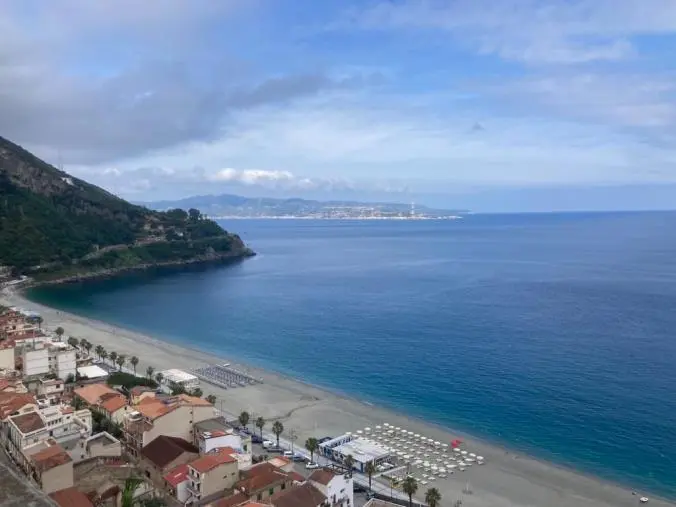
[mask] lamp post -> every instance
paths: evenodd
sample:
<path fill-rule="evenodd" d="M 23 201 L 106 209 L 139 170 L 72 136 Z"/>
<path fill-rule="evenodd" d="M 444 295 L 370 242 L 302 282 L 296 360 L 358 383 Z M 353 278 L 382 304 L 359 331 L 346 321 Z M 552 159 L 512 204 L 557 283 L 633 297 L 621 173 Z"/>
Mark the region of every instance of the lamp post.
<path fill-rule="evenodd" d="M 291 429 L 289 434 L 289 438 L 291 442 L 291 444 L 292 460 L 295 455 L 294 452 L 294 443 L 297 438 L 297 435 L 295 429 Z"/>

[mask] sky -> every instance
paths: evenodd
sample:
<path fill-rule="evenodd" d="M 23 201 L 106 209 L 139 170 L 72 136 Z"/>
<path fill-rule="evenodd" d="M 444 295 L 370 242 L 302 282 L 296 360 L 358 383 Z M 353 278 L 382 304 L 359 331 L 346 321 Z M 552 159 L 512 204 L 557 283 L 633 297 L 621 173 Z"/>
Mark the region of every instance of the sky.
<path fill-rule="evenodd" d="M 148 2 L 125 0 L 0 0 L 0 134 L 72 173 L 134 201 L 146 201 L 231 192 L 249 196 L 376 199 L 482 211 L 532 211 L 586 209 L 673 209 L 676 193 L 676 0 L 159 0 Z"/>

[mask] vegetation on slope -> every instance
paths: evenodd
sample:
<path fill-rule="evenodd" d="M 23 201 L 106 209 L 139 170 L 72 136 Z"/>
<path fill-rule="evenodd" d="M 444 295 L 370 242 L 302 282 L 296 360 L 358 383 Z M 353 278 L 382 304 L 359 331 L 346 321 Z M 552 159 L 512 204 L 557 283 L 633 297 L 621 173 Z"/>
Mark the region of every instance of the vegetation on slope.
<path fill-rule="evenodd" d="M 228 233 L 213 221 L 205 219 L 196 209 L 186 211 L 177 209 L 166 212 L 156 212 L 130 203 L 53 167 L 16 145 L 0 137 L 0 266 L 11 266 L 16 273 L 32 273 L 56 275 L 103 270 L 125 269 L 142 266 L 251 255 L 238 236 Z"/>

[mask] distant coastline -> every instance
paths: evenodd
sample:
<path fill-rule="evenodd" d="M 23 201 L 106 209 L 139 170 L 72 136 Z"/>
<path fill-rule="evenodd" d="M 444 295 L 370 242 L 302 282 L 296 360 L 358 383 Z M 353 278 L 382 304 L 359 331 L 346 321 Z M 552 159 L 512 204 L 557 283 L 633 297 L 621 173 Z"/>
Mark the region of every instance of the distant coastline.
<path fill-rule="evenodd" d="M 448 216 L 375 216 L 334 217 L 328 216 L 324 217 L 320 216 L 288 216 L 284 215 L 280 216 L 275 215 L 267 216 L 262 216 L 214 215 L 207 217 L 212 220 L 259 220 L 263 219 L 268 220 L 320 220 L 343 221 L 381 221 L 385 220 L 390 221 L 410 221 L 431 220 L 435 221 L 448 220 L 458 220 L 464 218 L 458 215 Z"/>

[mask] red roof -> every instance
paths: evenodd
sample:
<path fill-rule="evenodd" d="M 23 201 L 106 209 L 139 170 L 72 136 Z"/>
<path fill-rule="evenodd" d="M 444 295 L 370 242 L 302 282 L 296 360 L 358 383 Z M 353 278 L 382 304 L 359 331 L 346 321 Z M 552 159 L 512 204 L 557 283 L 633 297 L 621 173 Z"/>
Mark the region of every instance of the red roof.
<path fill-rule="evenodd" d="M 112 396 L 101 403 L 101 407 L 109 413 L 111 414 L 127 405 L 127 399 L 121 394 L 117 396 Z"/>
<path fill-rule="evenodd" d="M 235 453 L 235 451 L 228 447 L 217 449 L 215 453 L 205 455 L 190 463 L 189 466 L 196 470 L 199 473 L 205 473 L 221 465 L 228 463 L 234 463 L 238 460 L 231 455 Z"/>
<path fill-rule="evenodd" d="M 45 427 L 45 424 L 41 416 L 38 412 L 30 412 L 12 417 L 11 420 L 14 424 L 24 435 L 41 429 Z"/>
<path fill-rule="evenodd" d="M 293 487 L 282 491 L 274 495 L 270 499 L 271 503 L 276 507 L 316 507 L 326 501 L 327 497 L 316 488 L 309 483 Z"/>
<path fill-rule="evenodd" d="M 36 399 L 32 394 L 24 393 L 15 393 L 11 392 L 5 393 L 0 393 L 0 419 L 4 419 L 28 404 L 37 405 Z"/>
<path fill-rule="evenodd" d="M 245 491 L 250 494 L 256 491 L 268 488 L 283 482 L 289 482 L 290 478 L 288 474 L 268 463 L 260 463 L 243 472 L 243 479 L 238 482 L 236 487 Z"/>
<path fill-rule="evenodd" d="M 249 501 L 249 497 L 243 493 L 238 493 L 228 497 L 220 499 L 210 504 L 210 507 L 234 507 L 239 506 Z"/>
<path fill-rule="evenodd" d="M 43 472 L 72 461 L 72 460 L 66 451 L 59 445 L 56 444 L 34 454 L 30 457 L 39 471 Z"/>
<path fill-rule="evenodd" d="M 302 483 L 306 481 L 307 480 L 304 476 L 299 473 L 295 471 L 292 471 L 288 473 L 289 476 L 293 481 Z"/>
<path fill-rule="evenodd" d="M 93 507 L 93 504 L 85 494 L 79 491 L 75 487 L 71 487 L 54 492 L 49 495 L 60 507 Z"/>
<path fill-rule="evenodd" d="M 188 464 L 183 464 L 176 467 L 164 476 L 165 481 L 173 487 L 177 487 L 181 483 L 187 480 L 188 472 Z"/>
<path fill-rule="evenodd" d="M 335 478 L 337 474 L 332 471 L 328 469 L 317 469 L 309 476 L 309 480 L 319 483 L 325 486 L 327 486 L 333 478 Z"/>

